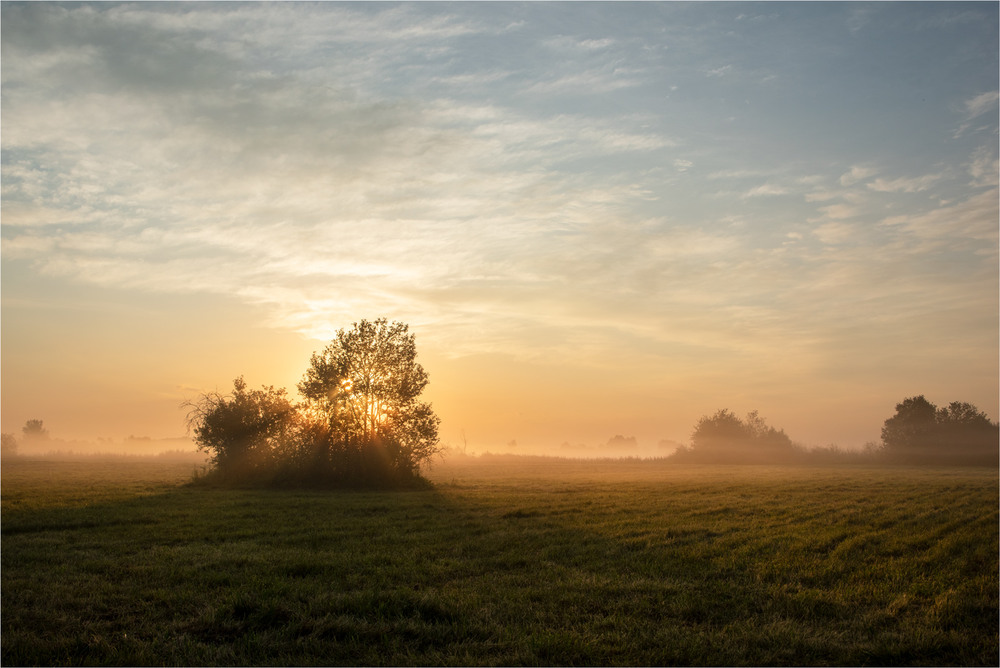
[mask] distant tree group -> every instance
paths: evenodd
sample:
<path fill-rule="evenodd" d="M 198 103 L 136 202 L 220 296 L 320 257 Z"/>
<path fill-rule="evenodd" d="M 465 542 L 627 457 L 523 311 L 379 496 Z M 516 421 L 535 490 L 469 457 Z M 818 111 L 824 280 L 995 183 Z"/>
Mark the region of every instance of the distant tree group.
<path fill-rule="evenodd" d="M 732 463 L 783 463 L 801 458 L 802 452 L 783 431 L 769 426 L 757 411 L 751 411 L 743 420 L 727 409 L 723 409 L 710 416 L 703 416 L 698 422 L 692 435 L 690 448 L 679 448 L 674 456 L 705 462 Z"/>
<path fill-rule="evenodd" d="M 438 416 L 419 398 L 429 379 L 416 358 L 415 340 L 405 324 L 380 320 L 356 322 L 351 330 L 341 330 L 323 352 L 314 354 L 298 389 L 305 401 L 294 405 L 283 390 L 265 386 L 259 390 L 248 390 L 242 377 L 235 380 L 233 394 L 207 393 L 189 405 L 189 423 L 199 448 L 208 452 L 216 474 L 221 477 L 291 484 L 302 483 L 350 485 L 399 485 L 420 481 L 419 468 L 438 451 Z"/>
<path fill-rule="evenodd" d="M 843 450 L 833 445 L 808 450 L 794 443 L 783 431 L 769 426 L 755 410 L 742 419 L 729 410 L 723 409 L 710 416 L 703 416 L 696 425 L 689 446 L 679 446 L 672 456 L 678 460 L 699 463 L 755 464 L 804 463 L 820 465 L 850 463 L 880 463 L 993 466 L 1000 466 L 1000 426 L 971 403 L 954 402 L 940 409 L 921 395 L 908 398 L 896 405 L 896 414 L 884 421 L 881 443 L 868 442 L 862 451 Z"/>
<path fill-rule="evenodd" d="M 617 434 L 607 441 L 605 447 L 612 452 L 627 452 L 636 450 L 638 447 L 638 442 L 635 436 L 629 436 L 627 437 L 620 434 Z"/>
<path fill-rule="evenodd" d="M 922 464 L 941 463 L 976 465 L 983 464 L 1000 465 L 1000 427 L 974 405 L 964 402 L 952 402 L 946 407 L 938 408 L 921 395 L 905 399 L 896 406 L 896 413 L 885 421 L 882 431 L 882 439 L 885 456 L 894 461 Z"/>
<path fill-rule="evenodd" d="M 22 442 L 26 444 L 33 444 L 49 440 L 49 431 L 44 427 L 42 419 L 28 419 L 22 429 Z M 12 433 L 3 433 L 0 437 L 0 455 L 4 458 L 17 457 L 20 444 L 16 436 Z"/>
<path fill-rule="evenodd" d="M 42 419 L 29 419 L 22 428 L 23 437 L 27 440 L 43 440 L 48 439 L 49 435 L 48 431 L 44 428 Z"/>

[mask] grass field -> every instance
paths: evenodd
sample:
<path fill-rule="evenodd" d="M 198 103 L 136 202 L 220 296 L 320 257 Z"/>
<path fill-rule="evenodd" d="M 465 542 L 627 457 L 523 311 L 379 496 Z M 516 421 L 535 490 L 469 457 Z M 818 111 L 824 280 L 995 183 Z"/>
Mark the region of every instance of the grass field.
<path fill-rule="evenodd" d="M 2 476 L 2 664 L 238 665 L 427 664 L 998 665 L 998 478 L 996 470 L 681 468 L 662 461 L 595 462 L 483 457 L 454 459 L 433 468 L 434 490 L 396 492 L 262 491 L 189 486 L 192 464 L 148 461 L 114 462 L 3 461 Z"/>

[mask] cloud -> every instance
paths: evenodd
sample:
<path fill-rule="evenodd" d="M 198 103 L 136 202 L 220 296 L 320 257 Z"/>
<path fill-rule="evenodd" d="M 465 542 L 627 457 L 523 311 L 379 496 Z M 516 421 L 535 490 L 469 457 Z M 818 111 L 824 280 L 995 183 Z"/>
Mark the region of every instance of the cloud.
<path fill-rule="evenodd" d="M 913 294 L 930 287 L 945 301 L 951 285 L 934 285 L 926 265 L 954 252 L 969 266 L 989 268 L 989 197 L 931 212 L 909 210 L 874 226 L 887 213 L 864 202 L 875 192 L 923 192 L 929 177 L 877 179 L 865 156 L 839 179 L 843 190 L 821 188 L 838 180 L 815 160 L 794 164 L 808 183 L 759 160 L 732 158 L 729 144 L 699 144 L 679 122 L 670 137 L 659 128 L 660 107 L 620 114 L 606 110 L 630 101 L 611 97 L 597 108 L 557 106 L 558 96 L 528 96 L 546 87 L 565 93 L 639 90 L 648 73 L 600 61 L 622 43 L 569 37 L 551 45 L 596 61 L 527 72 L 513 61 L 487 61 L 463 70 L 456 50 L 496 31 L 448 6 L 284 5 L 103 6 L 4 5 L 3 258 L 47 276 L 148 293 L 217 293 L 261 306 L 269 324 L 323 339 L 354 318 L 383 314 L 423 326 L 437 345 L 453 354 L 488 351 L 597 360 L 626 340 L 638 356 L 711 349 L 721 358 L 773 359 L 775 348 L 795 351 L 786 364 L 803 363 L 843 320 L 890 322 L 921 303 Z M 974 182 L 995 185 L 996 155 L 984 147 L 966 165 Z M 725 196 L 712 199 L 698 188 L 694 163 L 709 179 L 747 180 Z M 664 186 L 664 172 L 689 171 L 684 188 Z M 479 87 L 505 87 L 502 95 L 462 97 Z M 807 232 L 812 202 L 824 203 L 814 228 Z M 804 198 L 774 199 L 808 190 Z M 732 73 L 728 64 L 709 76 Z"/>
<path fill-rule="evenodd" d="M 166 94 L 111 71 L 93 72 L 105 94 L 61 86 L 68 74 L 56 64 L 33 80 L 18 62 L 4 69 L 5 82 L 20 90 L 5 99 L 4 168 L 4 258 L 31 262 L 40 273 L 110 287 L 157 292 L 208 292 L 235 296 L 268 309 L 270 323 L 324 338 L 347 319 L 376 311 L 418 322 L 460 322 L 448 337 L 490 321 L 501 338 L 517 334 L 501 321 L 513 322 L 539 283 L 561 282 L 555 268 L 574 265 L 574 253 L 558 250 L 557 239 L 580 240 L 577 229 L 600 229 L 624 203 L 647 197 L 635 180 L 614 175 L 595 177 L 558 170 L 564 161 L 656 150 L 673 143 L 660 135 L 581 116 L 529 118 L 505 108 L 373 98 L 349 87 L 315 88 L 310 80 L 291 75 L 273 76 L 240 65 L 209 81 L 196 77 L 185 84 L 189 95 Z M 144 41 L 136 38 L 133 46 L 105 46 L 119 57 Z M 497 337 L 453 348 L 489 347 Z M 53 96 L 35 95 L 49 87 Z M 489 302 L 503 307 L 482 310 Z"/>
<path fill-rule="evenodd" d="M 741 197 L 746 198 L 763 197 L 784 195 L 788 193 L 787 189 L 783 187 L 768 183 L 766 183 L 751 189 L 743 193 Z"/>
<path fill-rule="evenodd" d="M 957 202 L 915 214 L 888 217 L 881 222 L 882 226 L 903 231 L 923 240 L 935 241 L 934 247 L 973 248 L 977 254 L 996 256 L 1000 232 L 996 223 L 1000 216 L 1000 192 L 994 187 Z"/>
<path fill-rule="evenodd" d="M 711 180 L 724 179 L 738 179 L 757 178 L 763 176 L 767 176 L 770 172 L 754 169 L 741 169 L 735 170 L 731 169 L 729 170 L 721 170 L 713 172 L 707 175 L 707 178 Z"/>
<path fill-rule="evenodd" d="M 929 174 L 920 177 L 906 178 L 900 178 L 889 180 L 878 178 L 867 184 L 868 188 L 875 191 L 888 193 L 897 192 L 914 193 L 926 190 L 933 184 L 941 179 L 944 174 Z"/>
<path fill-rule="evenodd" d="M 869 167 L 859 166 L 853 166 L 850 170 L 842 175 L 839 180 L 840 184 L 844 186 L 848 186 L 869 178 L 877 173 L 877 170 Z"/>
<path fill-rule="evenodd" d="M 723 77 L 727 75 L 733 71 L 733 65 L 726 65 L 711 69 L 706 71 L 706 76 L 712 78 L 716 78 Z"/>
<path fill-rule="evenodd" d="M 864 29 L 870 24 L 874 10 L 874 8 L 862 5 L 860 6 L 851 6 L 849 14 L 846 23 L 848 28 L 851 33 L 856 33 Z"/>
<path fill-rule="evenodd" d="M 964 107 L 967 119 L 972 119 L 990 111 L 995 112 L 997 104 L 1000 99 L 1000 91 L 995 90 L 982 93 L 969 99 L 964 102 Z"/>
<path fill-rule="evenodd" d="M 819 208 L 825 218 L 829 218 L 838 220 L 855 217 L 859 212 L 859 208 L 848 204 L 835 204 Z"/>
<path fill-rule="evenodd" d="M 851 240 L 856 236 L 856 229 L 854 225 L 840 222 L 829 222 L 814 228 L 813 234 L 825 244 L 834 245 L 842 244 Z"/>
<path fill-rule="evenodd" d="M 967 167 L 969 175 L 973 178 L 972 185 L 979 187 L 995 187 L 1000 179 L 1000 163 L 995 156 L 995 148 L 987 146 L 980 146 L 973 154 Z"/>
<path fill-rule="evenodd" d="M 962 137 L 973 124 L 974 120 L 993 110 L 993 121 L 996 117 L 996 106 L 1000 96 L 1000 91 L 988 91 L 965 100 L 961 106 L 964 120 L 953 133 L 953 138 Z M 990 131 L 995 134 L 995 123 L 991 123 L 976 129 L 976 132 L 983 131 Z"/>
<path fill-rule="evenodd" d="M 642 85 L 642 81 L 632 75 L 626 70 L 616 68 L 611 70 L 601 69 L 570 73 L 555 79 L 539 81 L 525 88 L 526 93 L 541 93 L 546 95 L 572 93 L 601 94 Z"/>
<path fill-rule="evenodd" d="M 820 190 L 804 194 L 805 201 L 810 202 L 817 202 L 828 201 L 842 196 L 843 193 L 830 190 Z"/>
<path fill-rule="evenodd" d="M 607 38 L 602 38 L 600 39 L 589 39 L 583 40 L 578 43 L 581 48 L 592 50 L 598 50 L 606 48 L 614 44 L 614 40 Z"/>

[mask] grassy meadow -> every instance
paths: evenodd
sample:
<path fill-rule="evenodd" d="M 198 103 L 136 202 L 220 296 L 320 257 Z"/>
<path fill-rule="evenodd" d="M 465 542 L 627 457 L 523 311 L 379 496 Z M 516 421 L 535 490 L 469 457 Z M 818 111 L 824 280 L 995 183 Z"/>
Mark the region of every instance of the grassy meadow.
<path fill-rule="evenodd" d="M 684 468 L 665 461 L 597 461 L 486 457 L 449 459 L 430 470 L 435 489 L 397 492 L 223 489 L 191 484 L 192 464 L 151 460 L 4 460 L 2 467 L 2 664 L 236 665 L 523 665 L 527 664 L 836 665 L 998 665 L 998 478 L 996 469 Z"/>

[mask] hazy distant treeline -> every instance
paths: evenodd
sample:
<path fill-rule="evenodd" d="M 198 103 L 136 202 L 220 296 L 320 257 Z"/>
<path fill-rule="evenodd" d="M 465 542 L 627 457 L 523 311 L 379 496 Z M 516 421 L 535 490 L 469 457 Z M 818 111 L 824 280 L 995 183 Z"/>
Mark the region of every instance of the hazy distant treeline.
<path fill-rule="evenodd" d="M 387 418 L 375 423 L 377 440 L 371 440 L 372 428 L 336 433 L 331 429 L 331 416 L 292 404 L 281 389 L 251 390 L 238 378 L 232 395 L 205 395 L 194 426 L 199 453 L 190 438 L 156 439 L 131 436 L 118 442 L 102 438 L 97 442 L 69 441 L 51 437 L 40 418 L 27 421 L 18 437 L 11 433 L 2 434 L 2 456 L 153 456 L 204 461 L 207 456 L 219 472 L 240 475 L 261 474 L 321 478 L 358 478 L 388 470 L 405 471 L 405 477 L 416 474 L 417 466 L 437 451 L 431 430 L 423 431 L 423 450 L 392 449 Z M 953 402 L 940 409 L 922 395 L 904 399 L 883 425 L 880 441 L 869 441 L 862 450 L 847 450 L 834 445 L 809 449 L 793 441 L 782 429 L 772 427 L 755 410 L 742 418 L 725 408 L 702 418 L 696 424 L 689 444 L 661 441 L 658 456 L 679 463 L 706 464 L 799 464 L 803 465 L 882 464 L 1000 466 L 1000 426 L 971 403 Z M 571 457 L 643 458 L 635 438 L 616 435 L 603 446 L 563 445 L 560 454 Z M 442 448 L 443 454 L 463 454 L 465 450 Z M 343 420 L 350 416 L 335 413 L 334 418 Z"/>
<path fill-rule="evenodd" d="M 678 448 L 671 458 L 684 462 L 746 464 L 815 463 L 827 464 L 857 462 L 941 465 L 1000 466 L 1000 426 L 971 403 L 953 402 L 939 409 L 922 395 L 908 398 L 896 405 L 896 413 L 885 421 L 881 434 L 881 443 L 869 442 L 862 452 L 841 450 L 835 446 L 809 450 L 795 443 L 783 430 L 772 427 L 754 410 L 743 419 L 726 409 L 700 419 L 693 432 L 690 445 Z"/>

